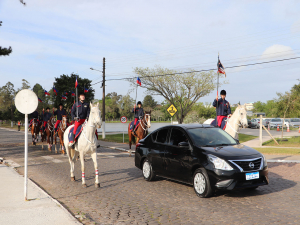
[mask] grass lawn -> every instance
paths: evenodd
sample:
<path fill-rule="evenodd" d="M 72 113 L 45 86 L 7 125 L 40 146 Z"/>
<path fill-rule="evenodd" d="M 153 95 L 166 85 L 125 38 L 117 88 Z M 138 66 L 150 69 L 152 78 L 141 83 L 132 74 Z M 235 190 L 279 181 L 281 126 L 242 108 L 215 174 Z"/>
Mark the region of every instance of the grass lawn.
<path fill-rule="evenodd" d="M 98 139 L 101 140 L 111 142 L 123 143 L 123 134 L 113 134 L 111 135 L 107 134 L 105 139 L 102 139 L 101 134 Z M 125 133 L 124 136 L 124 141 L 125 143 L 129 143 L 129 138 L 127 133 Z"/>
<path fill-rule="evenodd" d="M 294 136 L 296 137 L 287 138 L 283 138 L 283 140 L 280 139 L 282 138 L 276 138 L 276 140 L 279 144 L 279 146 L 277 145 L 276 144 L 272 139 L 263 143 L 264 146 L 269 146 L 286 147 L 300 147 L 300 137 Z"/>
<path fill-rule="evenodd" d="M 296 149 L 298 148 L 254 148 L 258 151 L 264 154 L 276 154 L 281 155 L 279 154 L 284 155 L 300 155 L 300 148 Z"/>
<path fill-rule="evenodd" d="M 99 140 L 101 140 L 111 142 L 123 143 L 123 134 L 113 134 L 111 135 L 107 134 L 105 140 L 101 139 L 101 136 L 99 136 Z M 257 138 L 256 136 L 249 135 L 243 134 L 239 134 L 239 139 L 241 143 L 247 141 Z M 125 143 L 128 143 L 129 141 L 128 135 L 126 132 L 124 135 L 124 139 Z"/>
<path fill-rule="evenodd" d="M 239 139 L 240 143 L 241 143 L 252 140 L 256 138 L 257 138 L 257 136 L 242 134 L 243 133 L 239 133 Z"/>

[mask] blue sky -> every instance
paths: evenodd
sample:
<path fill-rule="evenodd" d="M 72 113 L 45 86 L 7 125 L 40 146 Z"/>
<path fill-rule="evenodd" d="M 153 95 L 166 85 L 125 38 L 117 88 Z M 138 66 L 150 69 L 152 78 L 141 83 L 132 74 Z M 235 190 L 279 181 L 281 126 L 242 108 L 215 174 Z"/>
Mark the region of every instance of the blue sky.
<path fill-rule="evenodd" d="M 172 0 L 156 1 L 130 1 L 112 0 L 108 1 L 92 0 L 54 0 L 48 1 L 26 0 L 26 8 L 16 0 L 0 0 L 0 19 L 3 23 L 0 29 L 0 46 L 12 46 L 14 52 L 9 56 L 0 58 L 0 70 L 1 86 L 9 81 L 15 84 L 16 88 L 20 87 L 23 77 L 33 85 L 39 82 L 47 91 L 51 88 L 55 77 L 76 72 L 81 76 L 97 82 L 102 74 L 88 69 L 91 67 L 102 70 L 102 59 L 106 56 L 107 65 L 106 74 L 108 79 L 133 76 L 133 67 L 153 67 L 157 65 L 179 71 L 208 69 L 216 67 L 218 51 L 224 67 L 300 56 L 300 23 L 299 14 L 300 4 L 296 1 L 196 1 L 191 0 L 179 1 Z M 222 86 L 227 92 L 227 98 L 231 103 L 265 101 L 276 97 L 276 92 L 285 92 L 298 82 L 299 59 L 278 63 L 232 69 L 226 69 L 228 84 Z M 119 94 L 127 94 L 131 86 L 125 81 L 109 81 L 106 87 L 106 93 L 115 91 Z M 213 91 L 210 95 L 203 97 L 199 101 L 212 103 L 217 91 Z M 99 84 L 94 86 L 97 99 L 102 98 L 102 91 Z M 146 93 L 143 89 L 139 89 L 138 94 L 141 100 Z M 160 102 L 164 98 L 154 96 Z M 131 96 L 135 98 L 135 92 L 131 92 Z"/>

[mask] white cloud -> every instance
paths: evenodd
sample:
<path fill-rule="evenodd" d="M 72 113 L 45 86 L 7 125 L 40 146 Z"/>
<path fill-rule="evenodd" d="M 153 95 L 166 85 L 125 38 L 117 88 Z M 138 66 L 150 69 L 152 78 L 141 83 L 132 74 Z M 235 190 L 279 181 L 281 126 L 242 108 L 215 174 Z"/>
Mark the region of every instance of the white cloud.
<path fill-rule="evenodd" d="M 289 58 L 297 56 L 291 47 L 277 44 L 276 44 L 266 48 L 266 50 L 262 53 L 261 58 L 261 60 L 275 59 L 284 58 Z"/>

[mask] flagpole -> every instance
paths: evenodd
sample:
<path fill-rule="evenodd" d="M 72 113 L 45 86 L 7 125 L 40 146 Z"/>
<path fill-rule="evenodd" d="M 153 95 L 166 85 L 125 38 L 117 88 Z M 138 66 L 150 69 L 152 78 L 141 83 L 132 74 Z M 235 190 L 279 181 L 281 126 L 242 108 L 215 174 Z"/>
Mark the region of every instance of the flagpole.
<path fill-rule="evenodd" d="M 54 97 L 54 92 L 55 94 L 54 90 L 55 86 L 54 88 L 54 81 L 53 84 L 53 97 L 52 101 L 53 105 L 52 104 L 53 112 L 53 117 L 54 115 L 54 99 L 53 101 Z"/>
<path fill-rule="evenodd" d="M 76 97 L 76 101 L 77 107 L 78 105 L 78 87 L 77 89 L 78 83 L 77 78 L 79 77 L 76 77 L 77 84 L 76 87 L 76 94 L 75 99 Z M 76 106 L 77 120 L 78 118 L 78 107 L 77 108 Z"/>
<path fill-rule="evenodd" d="M 218 95 L 219 91 L 218 93 L 219 79 L 219 72 L 218 68 L 219 60 L 219 54 L 218 52 L 218 56 L 217 71 L 218 75 L 217 80 L 217 100 L 216 115 L 216 123 L 217 127 L 219 127 L 218 124 Z"/>

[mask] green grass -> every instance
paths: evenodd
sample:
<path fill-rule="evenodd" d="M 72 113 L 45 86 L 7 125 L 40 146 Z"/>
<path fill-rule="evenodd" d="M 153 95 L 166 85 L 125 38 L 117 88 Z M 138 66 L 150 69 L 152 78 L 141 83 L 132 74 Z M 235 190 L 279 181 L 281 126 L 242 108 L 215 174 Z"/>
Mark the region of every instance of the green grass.
<path fill-rule="evenodd" d="M 256 138 L 257 138 L 257 136 L 242 134 L 243 133 L 239 133 L 239 142 L 241 143 L 252 140 Z"/>
<path fill-rule="evenodd" d="M 105 139 L 102 139 L 101 135 L 99 136 L 99 140 L 101 140 L 111 142 L 123 143 L 123 134 L 114 134 L 110 135 L 108 134 Z M 129 143 L 129 138 L 127 133 L 125 133 L 124 136 L 124 141 L 125 143 Z"/>
<path fill-rule="evenodd" d="M 296 149 L 298 148 L 254 148 L 258 151 L 264 154 L 268 154 L 289 155 L 300 155 L 300 148 Z"/>
<path fill-rule="evenodd" d="M 18 130 L 18 126 L 16 125 L 15 124 L 12 128 L 10 122 L 8 125 L 8 123 L 6 124 L 0 124 L 0 127 L 13 129 Z M 24 132 L 25 127 L 23 126 L 20 127 L 22 132 L 23 130 Z"/>
<path fill-rule="evenodd" d="M 283 138 L 283 140 L 280 139 L 282 138 L 276 138 L 276 140 L 279 144 L 279 146 L 273 141 L 273 139 L 270 140 L 263 143 L 264 146 L 271 146 L 286 147 L 300 147 L 300 137 L 294 136 L 296 137 L 287 138 Z"/>

